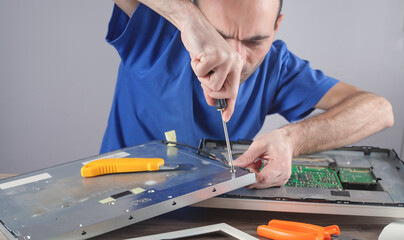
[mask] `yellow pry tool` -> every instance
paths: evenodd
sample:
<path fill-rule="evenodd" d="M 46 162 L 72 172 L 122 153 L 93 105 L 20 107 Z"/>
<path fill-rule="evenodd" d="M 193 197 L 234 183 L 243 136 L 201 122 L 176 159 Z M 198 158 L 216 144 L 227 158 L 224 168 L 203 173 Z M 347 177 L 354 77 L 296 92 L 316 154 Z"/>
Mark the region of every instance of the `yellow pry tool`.
<path fill-rule="evenodd" d="M 106 159 L 99 159 L 88 163 L 81 168 L 81 175 L 84 177 L 91 177 L 108 174 L 115 173 L 135 172 L 152 171 L 175 170 L 180 169 L 180 167 L 184 168 L 183 164 L 179 164 L 171 166 L 164 165 L 164 159 L 160 158 L 108 158 Z"/>

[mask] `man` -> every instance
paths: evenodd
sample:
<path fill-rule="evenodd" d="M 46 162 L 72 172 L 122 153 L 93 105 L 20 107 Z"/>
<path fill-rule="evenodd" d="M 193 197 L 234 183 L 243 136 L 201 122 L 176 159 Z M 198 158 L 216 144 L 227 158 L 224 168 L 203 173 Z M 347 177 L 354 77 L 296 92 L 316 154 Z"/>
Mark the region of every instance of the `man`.
<path fill-rule="evenodd" d="M 257 137 L 247 151 L 234 162 L 236 166 L 246 167 L 256 173 L 257 181 L 251 188 L 263 188 L 285 184 L 291 173 L 291 160 L 293 156 L 334 148 L 353 143 L 393 124 L 393 116 L 391 104 L 382 97 L 364 91 L 324 75 L 321 71 L 311 69 L 308 62 L 293 55 L 282 41 L 273 41 L 284 15 L 280 14 L 282 4 L 281 0 L 201 0 L 194 3 L 188 0 L 140 0 L 115 0 L 116 4 L 110 24 L 107 39 L 118 51 L 122 60 L 112 109 L 101 152 L 105 152 L 155 139 L 163 139 L 165 131 L 176 130 L 178 142 L 196 145 L 201 138 L 224 139 L 220 116 L 213 107 L 214 99 L 226 99 L 228 106 L 223 114 L 228 124 L 230 139 L 253 139 L 262 126 L 267 114 L 279 113 L 293 123 Z M 326 110 L 323 114 L 297 122 L 312 112 L 314 108 Z M 263 159 L 265 167 L 258 173 L 262 163 L 256 159 Z"/>

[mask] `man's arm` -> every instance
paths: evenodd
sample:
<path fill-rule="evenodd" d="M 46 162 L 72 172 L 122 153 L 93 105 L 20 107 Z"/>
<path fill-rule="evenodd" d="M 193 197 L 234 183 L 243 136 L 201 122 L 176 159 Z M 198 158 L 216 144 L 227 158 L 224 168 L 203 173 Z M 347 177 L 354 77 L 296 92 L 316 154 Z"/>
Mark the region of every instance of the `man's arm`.
<path fill-rule="evenodd" d="M 183 44 L 190 54 L 192 68 L 201 83 L 202 87 L 209 91 L 204 91 L 207 103 L 212 106 L 214 105 L 214 100 L 212 96 L 222 99 L 227 99 L 227 107 L 223 114 L 225 119 L 228 121 L 233 113 L 236 99 L 238 92 L 241 72 L 243 64 L 241 57 L 226 41 L 207 20 L 195 4 L 189 0 L 115 0 L 115 3 L 129 16 L 131 16 L 140 2 L 146 5 L 168 20 L 180 30 Z"/>
<path fill-rule="evenodd" d="M 392 107 L 390 103 L 385 99 L 374 94 L 362 91 L 345 83 L 340 82 L 328 91 L 317 104 L 316 108 L 327 110 L 326 112 L 299 122 L 290 124 L 284 127 L 262 135 L 257 138 L 246 152 L 235 161 L 236 166 L 247 167 L 257 173 L 257 182 L 249 187 L 262 188 L 273 186 L 285 185 L 291 173 L 292 157 L 294 156 L 316 152 L 339 147 L 354 143 L 383 129 L 392 126 L 394 122 Z M 261 165 L 261 161 L 255 161 L 259 158 L 265 161 L 266 166 L 258 174 L 258 170 Z"/>
<path fill-rule="evenodd" d="M 375 133 L 385 128 L 391 127 L 394 122 L 394 118 L 391 104 L 387 100 L 380 96 L 367 92 L 362 91 L 345 83 L 340 82 L 326 93 L 316 106 L 316 108 L 327 110 L 326 112 L 317 116 L 289 126 L 285 128 L 290 136 L 294 151 L 293 156 L 304 154 L 335 148 L 354 143 Z M 318 136 L 311 139 L 310 141 L 311 136 Z"/>

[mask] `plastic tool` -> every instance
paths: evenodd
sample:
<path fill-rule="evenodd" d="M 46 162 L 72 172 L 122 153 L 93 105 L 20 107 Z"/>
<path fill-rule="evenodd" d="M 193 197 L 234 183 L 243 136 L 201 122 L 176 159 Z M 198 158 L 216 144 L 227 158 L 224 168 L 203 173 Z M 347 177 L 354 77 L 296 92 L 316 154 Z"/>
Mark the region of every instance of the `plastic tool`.
<path fill-rule="evenodd" d="M 228 135 L 227 127 L 226 123 L 223 118 L 223 110 L 225 110 L 227 106 L 226 100 L 224 99 L 215 99 L 215 107 L 219 112 L 220 110 L 223 125 L 226 142 L 227 147 L 228 157 L 230 163 L 231 169 L 230 171 L 233 173 L 235 172 L 233 161 L 232 153 L 231 151 L 231 147 Z"/>
<path fill-rule="evenodd" d="M 115 173 L 135 172 L 150 171 L 176 170 L 184 168 L 184 164 L 180 164 L 171 166 L 164 165 L 164 159 L 160 158 L 110 158 L 108 159 L 99 159 L 88 163 L 81 168 L 81 173 L 82 177 L 91 177 L 108 174 Z"/>
<path fill-rule="evenodd" d="M 258 235 L 264 237 L 271 239 L 278 240 L 328 240 L 335 239 L 331 237 L 333 237 L 340 234 L 340 230 L 338 226 L 334 225 L 325 227 L 304 223 L 288 221 L 276 220 L 274 219 L 269 222 L 268 225 L 262 225 L 258 226 L 257 231 Z"/>

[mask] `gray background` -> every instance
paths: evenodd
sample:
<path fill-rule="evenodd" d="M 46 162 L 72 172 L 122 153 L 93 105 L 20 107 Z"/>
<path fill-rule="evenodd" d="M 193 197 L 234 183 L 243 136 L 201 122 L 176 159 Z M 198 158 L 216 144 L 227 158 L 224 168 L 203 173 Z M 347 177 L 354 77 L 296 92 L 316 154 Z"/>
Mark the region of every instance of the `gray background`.
<path fill-rule="evenodd" d="M 113 2 L 105 0 L 72 0 L 68 1 L 42 0 L 31 1 L 15 0 L 0 0 L 0 173 L 23 173 L 97 154 L 106 125 L 114 91 L 119 58 L 114 49 L 104 41 Z M 404 86 L 404 1 L 400 0 L 339 0 L 286 0 L 284 6 L 285 17 L 278 36 L 288 44 L 289 49 L 302 58 L 310 60 L 313 67 L 321 69 L 327 74 L 368 91 L 384 96 L 393 104 L 395 115 L 395 126 L 366 139 L 354 145 L 369 145 L 396 149 L 403 159 L 404 137 Z M 262 131 L 267 131 L 286 124 L 285 120 L 278 116 L 269 116 Z"/>

